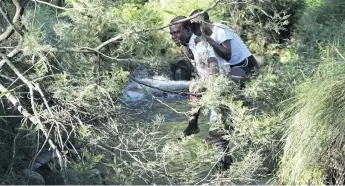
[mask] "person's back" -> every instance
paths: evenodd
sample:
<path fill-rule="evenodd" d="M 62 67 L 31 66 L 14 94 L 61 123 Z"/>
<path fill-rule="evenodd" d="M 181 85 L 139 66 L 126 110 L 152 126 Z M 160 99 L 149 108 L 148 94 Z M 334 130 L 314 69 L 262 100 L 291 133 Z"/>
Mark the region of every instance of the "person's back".
<path fill-rule="evenodd" d="M 228 66 L 232 67 L 228 75 L 232 78 L 236 79 L 240 79 L 245 78 L 254 72 L 258 67 L 256 60 L 240 37 L 230 28 L 224 24 L 214 23 L 210 22 L 209 16 L 206 12 L 201 14 L 202 10 L 198 9 L 192 12 L 190 16 L 193 16 L 199 13 L 197 17 L 192 19 L 192 25 L 191 29 L 194 34 L 200 36 L 204 37 L 207 41 L 213 47 L 216 54 L 219 67 L 221 73 L 228 73 Z"/>
<path fill-rule="evenodd" d="M 217 55 L 221 64 L 229 62 L 231 65 L 235 65 L 239 63 L 248 57 L 252 55 L 251 53 L 240 37 L 229 27 L 223 24 L 217 23 L 213 23 L 213 33 L 209 36 L 213 39 L 218 43 L 222 43 L 228 39 L 230 39 L 231 49 L 231 57 L 230 61 L 226 61 L 226 60 Z"/>

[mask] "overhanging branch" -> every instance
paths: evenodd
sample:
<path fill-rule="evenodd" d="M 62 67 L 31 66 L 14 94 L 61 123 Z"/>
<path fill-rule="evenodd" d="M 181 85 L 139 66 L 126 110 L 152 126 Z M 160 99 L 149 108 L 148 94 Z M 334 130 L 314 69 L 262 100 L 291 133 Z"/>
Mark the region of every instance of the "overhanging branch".
<path fill-rule="evenodd" d="M 102 43 L 97 47 L 94 49 L 98 51 L 100 50 L 107 45 L 114 42 L 122 39 L 126 36 L 128 36 L 137 33 L 149 32 L 154 31 L 163 30 L 163 29 L 182 22 L 190 20 L 197 17 L 198 16 L 212 9 L 219 4 L 219 3 L 224 0 L 217 0 L 216 2 L 206 9 L 194 15 L 169 24 L 167 25 L 154 28 L 148 29 L 143 29 L 138 31 L 130 32 L 126 34 L 122 34 L 112 38 Z"/>
<path fill-rule="evenodd" d="M 30 114 L 20 103 L 20 102 L 16 97 L 12 95 L 8 89 L 6 89 L 0 82 L 0 92 L 6 96 L 8 100 L 12 103 L 23 116 L 28 119 L 35 125 L 37 126 L 40 131 L 42 131 L 42 132 L 50 146 L 54 151 L 58 157 L 59 161 L 60 164 L 62 168 L 65 168 L 64 157 L 64 156 L 59 150 L 52 140 L 50 138 L 49 133 L 45 126 L 40 120 L 37 115 L 37 113 L 34 115 Z M 33 85 L 29 80 L 24 77 L 22 73 L 14 66 L 5 54 L 0 53 L 0 57 L 2 57 L 5 62 L 25 84 L 29 87 L 31 96 L 31 100 L 33 108 L 34 113 L 35 111 L 33 100 L 33 90 L 38 90 L 45 102 L 46 105 L 47 103 L 43 95 L 42 90 L 41 92 L 37 83 L 37 85 Z M 49 106 L 47 106 L 48 108 L 49 112 Z M 52 115 L 51 111 L 50 114 Z"/>

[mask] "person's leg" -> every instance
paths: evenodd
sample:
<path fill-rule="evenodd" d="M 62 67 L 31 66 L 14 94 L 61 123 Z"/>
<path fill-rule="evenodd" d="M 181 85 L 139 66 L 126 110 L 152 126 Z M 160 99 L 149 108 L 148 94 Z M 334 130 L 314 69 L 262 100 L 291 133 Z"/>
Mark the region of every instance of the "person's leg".
<path fill-rule="evenodd" d="M 229 153 L 229 141 L 222 138 L 223 134 L 221 133 L 217 133 L 220 131 L 210 131 L 208 135 L 204 140 L 204 142 L 208 145 L 216 145 L 214 146 L 220 150 L 220 151 L 219 155 L 221 156 L 218 163 L 217 164 L 217 168 L 220 170 L 227 170 L 230 166 L 232 163 L 232 159 L 230 154 Z"/>
<path fill-rule="evenodd" d="M 200 131 L 198 125 L 198 119 L 200 111 L 201 108 L 198 106 L 192 106 L 192 108 L 189 113 L 190 116 L 187 127 L 184 131 L 184 135 L 187 136 L 201 132 Z M 191 93 L 195 93 L 199 92 L 199 88 L 200 89 L 195 79 L 192 79 L 189 88 L 189 92 Z M 193 102 L 197 102 L 200 97 L 194 96 L 195 95 L 190 95 L 190 101 Z"/>
<path fill-rule="evenodd" d="M 194 107 L 196 108 L 192 108 L 190 112 L 190 119 L 189 119 L 187 128 L 184 131 L 184 135 L 188 136 L 194 134 L 199 133 L 200 131 L 199 127 L 198 126 L 198 119 L 200 111 L 201 110 L 200 107 Z"/>
<path fill-rule="evenodd" d="M 216 148 L 220 149 L 221 153 L 219 154 L 223 157 L 221 157 L 219 163 L 218 161 L 217 168 L 220 170 L 227 170 L 230 166 L 232 162 L 231 156 L 228 154 L 229 150 L 228 146 L 229 142 L 228 140 L 223 139 L 223 136 L 227 133 L 223 131 L 225 130 L 216 126 L 212 126 L 212 124 L 215 124 L 218 120 L 218 116 L 220 115 L 226 131 L 228 129 L 225 125 L 225 116 L 223 116 L 223 109 L 214 106 L 209 109 L 211 110 L 210 117 L 211 127 L 208 135 L 204 140 L 205 143 L 209 145 L 215 145 Z"/>
<path fill-rule="evenodd" d="M 217 165 L 218 170 L 224 171 L 225 170 L 229 169 L 231 165 L 233 162 L 233 160 L 229 151 L 229 143 L 231 143 L 227 140 L 220 140 L 215 143 L 215 146 L 222 151 L 221 155 L 220 160 Z"/>
<path fill-rule="evenodd" d="M 246 62 L 245 66 L 236 66 L 232 67 L 230 72 L 229 74 L 231 79 L 239 84 L 241 89 L 245 87 L 245 83 L 250 80 L 251 76 L 257 72 L 258 72 L 258 64 L 254 56 L 252 55 L 247 58 L 247 64 Z"/>
<path fill-rule="evenodd" d="M 256 71 L 260 70 L 259 69 L 259 66 L 254 56 L 252 55 L 248 57 L 248 65 L 247 65 L 250 70 L 255 72 Z"/>

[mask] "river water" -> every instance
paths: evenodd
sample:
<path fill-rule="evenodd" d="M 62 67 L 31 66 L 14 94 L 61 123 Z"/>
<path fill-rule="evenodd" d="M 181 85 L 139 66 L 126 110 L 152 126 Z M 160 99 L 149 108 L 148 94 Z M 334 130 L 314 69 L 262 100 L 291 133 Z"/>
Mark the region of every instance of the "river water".
<path fill-rule="evenodd" d="M 188 122 L 188 117 L 184 113 L 188 112 L 190 108 L 189 101 L 189 97 L 185 95 L 179 95 L 166 93 L 155 89 L 146 87 L 132 81 L 128 83 L 128 84 L 124 90 L 124 95 L 123 99 L 134 112 L 141 113 L 137 119 L 153 119 L 157 115 L 164 116 L 164 123 L 162 127 L 163 131 L 169 131 L 174 130 L 182 132 L 186 127 Z M 172 91 L 187 91 L 189 83 L 188 81 L 173 81 L 163 76 L 157 76 L 152 78 L 142 77 L 138 77 L 140 81 L 146 84 L 155 86 L 164 89 Z M 209 128 L 208 119 L 209 121 L 209 116 L 205 116 L 200 114 L 198 122 L 200 130 L 200 133 L 196 134 L 195 138 L 201 142 L 208 134 Z M 259 179 L 249 184 L 253 185 L 266 185 L 267 181 L 272 177 L 271 176 Z M 47 172 L 42 172 L 44 177 L 52 180 L 55 177 L 49 177 Z M 57 182 L 50 182 L 46 180 L 46 183 L 53 184 Z M 243 185 L 243 183 L 237 183 L 235 184 Z"/>
<path fill-rule="evenodd" d="M 190 107 L 189 102 L 189 97 L 179 95 L 169 94 L 149 88 L 143 86 L 139 86 L 132 82 L 129 83 L 130 86 L 125 89 L 127 91 L 126 93 L 132 99 L 126 99 L 130 105 L 134 108 L 145 111 L 142 115 L 146 116 L 148 120 L 156 115 L 160 115 L 164 117 L 164 123 L 161 130 L 172 131 L 170 130 L 182 131 L 186 128 L 188 121 L 188 117 L 183 113 L 189 111 Z M 186 91 L 189 83 L 184 81 L 172 81 L 163 77 L 158 77 L 159 81 L 155 80 L 151 81 L 147 80 L 145 81 L 146 83 L 151 82 L 151 84 L 161 88 L 172 90 L 179 90 Z M 210 127 L 208 123 L 210 117 L 200 114 L 198 122 L 200 130 L 200 132 L 194 137 L 201 142 L 207 135 Z M 267 185 L 273 177 L 269 175 L 258 179 L 253 182 L 249 183 L 249 185 Z M 245 185 L 239 182 L 238 185 Z"/>

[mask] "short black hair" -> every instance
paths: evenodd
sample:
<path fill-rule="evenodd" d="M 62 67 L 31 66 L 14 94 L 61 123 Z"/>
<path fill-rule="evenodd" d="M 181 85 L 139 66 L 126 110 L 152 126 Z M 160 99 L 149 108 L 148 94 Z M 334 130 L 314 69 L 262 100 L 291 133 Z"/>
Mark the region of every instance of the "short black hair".
<path fill-rule="evenodd" d="M 174 18 L 173 18 L 170 23 L 176 22 L 186 18 L 188 17 L 182 16 L 178 16 Z M 183 28 L 187 28 L 191 26 L 191 24 L 190 20 L 185 21 L 181 22 L 183 27 Z"/>
<path fill-rule="evenodd" d="M 200 15 L 204 15 L 203 16 L 205 20 L 205 21 L 209 21 L 209 14 L 206 12 L 205 12 Z M 201 9 L 197 9 L 193 11 L 190 15 L 191 16 L 192 16 L 198 13 L 204 11 Z"/>

